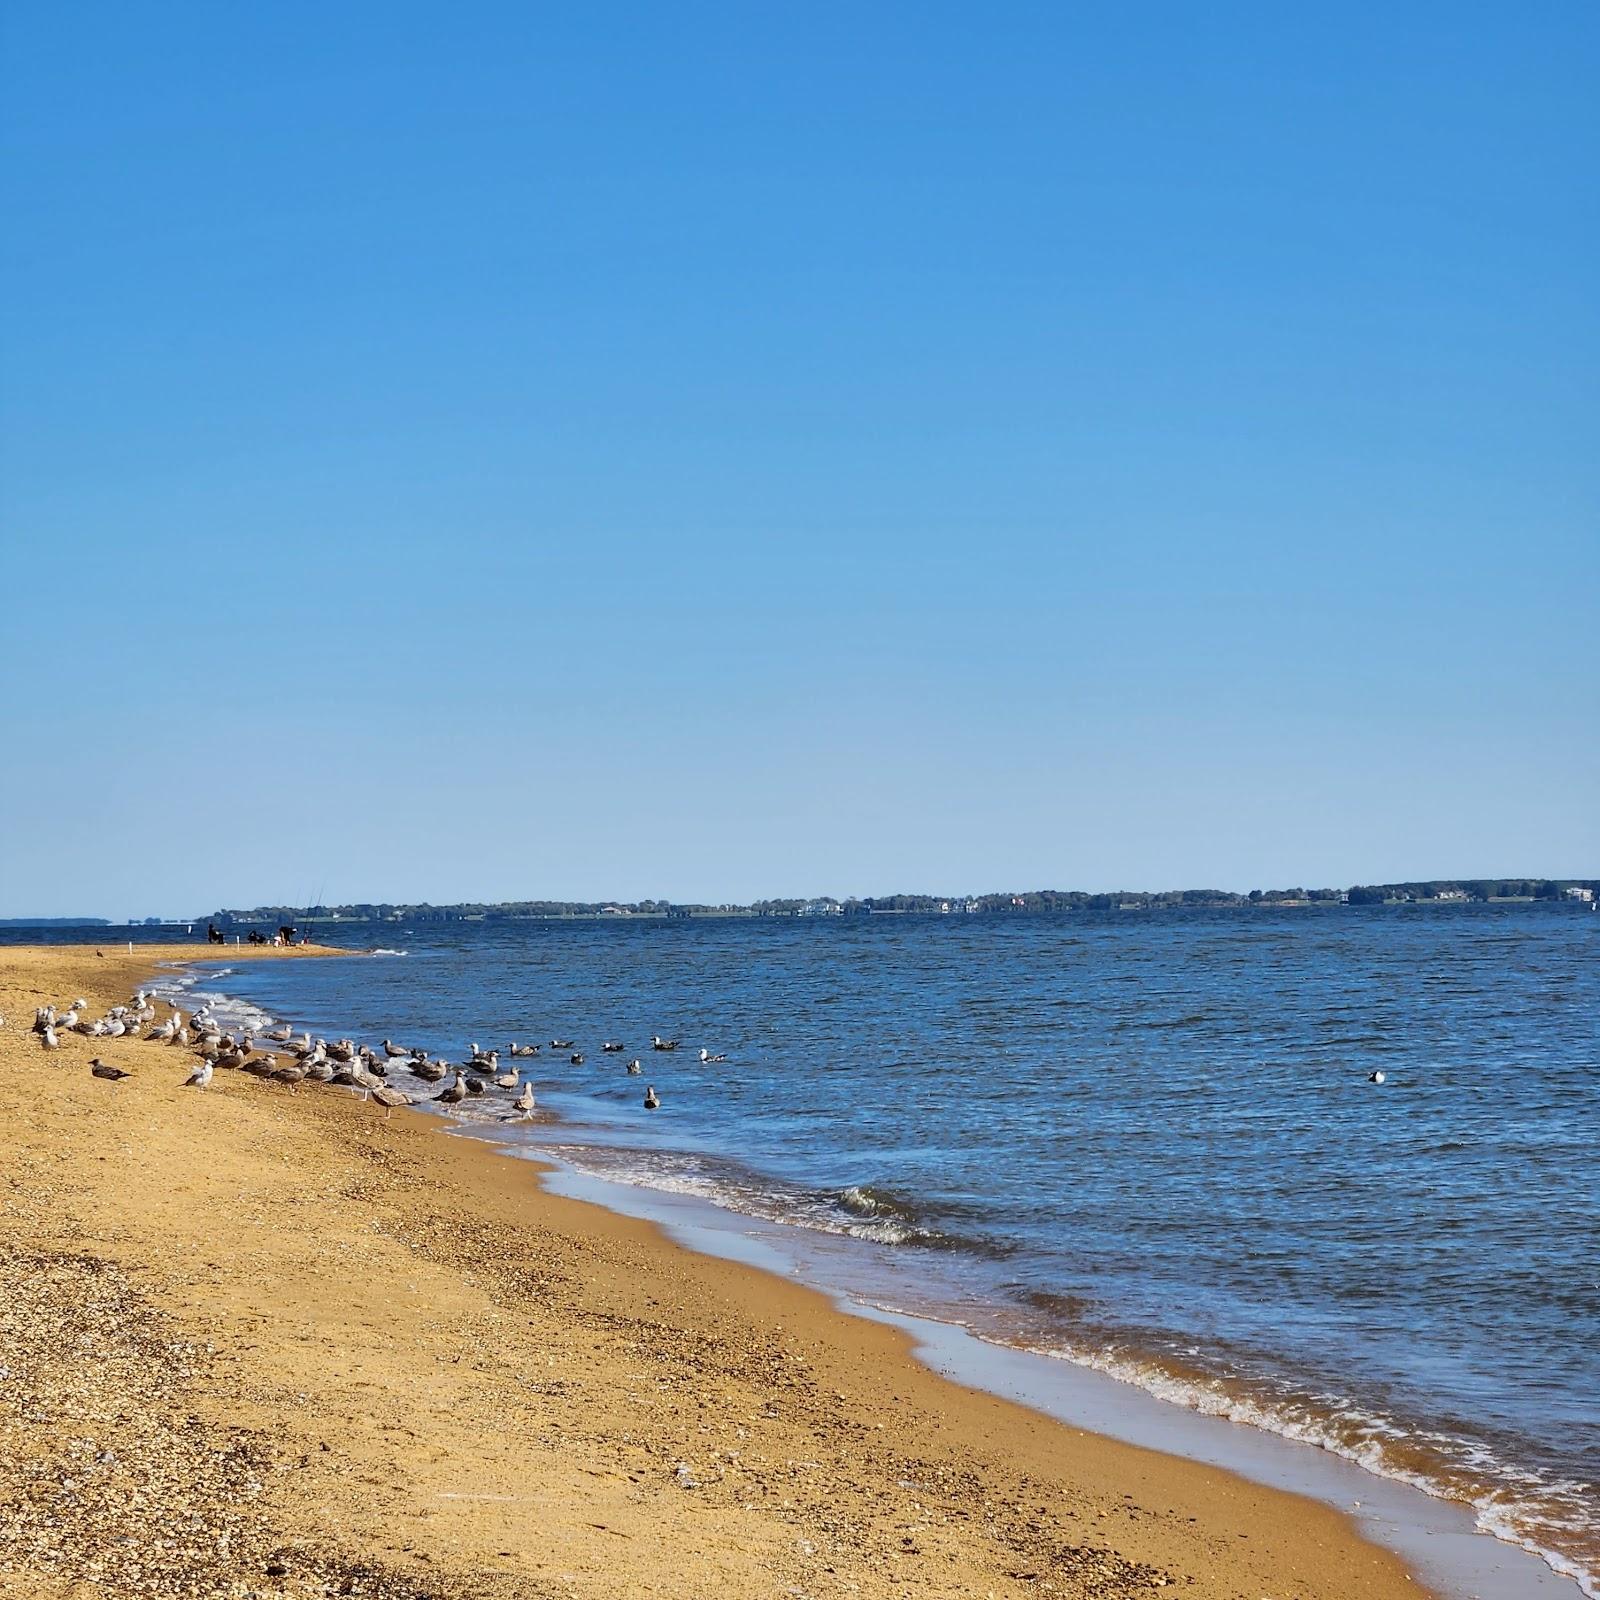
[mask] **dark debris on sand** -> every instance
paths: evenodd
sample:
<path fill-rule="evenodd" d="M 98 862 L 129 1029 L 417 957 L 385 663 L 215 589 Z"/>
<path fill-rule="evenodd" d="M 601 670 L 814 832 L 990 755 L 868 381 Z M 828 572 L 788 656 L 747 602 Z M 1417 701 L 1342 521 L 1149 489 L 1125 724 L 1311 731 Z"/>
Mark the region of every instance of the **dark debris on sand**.
<path fill-rule="evenodd" d="M 261 1434 L 204 1420 L 192 1410 L 214 1355 L 209 1347 L 178 1340 L 114 1262 L 74 1251 L 21 1251 L 0 1246 L 0 1593 L 19 1592 L 8 1577 L 91 1587 L 98 1595 L 199 1600 L 343 1596 L 406 1600 L 485 1600 L 514 1592 L 500 1582 L 429 1575 L 426 1581 L 283 1533 L 273 1518 L 272 1477 L 296 1466 Z M 531 1597 L 544 1591 L 523 1581 L 514 1593 Z"/>

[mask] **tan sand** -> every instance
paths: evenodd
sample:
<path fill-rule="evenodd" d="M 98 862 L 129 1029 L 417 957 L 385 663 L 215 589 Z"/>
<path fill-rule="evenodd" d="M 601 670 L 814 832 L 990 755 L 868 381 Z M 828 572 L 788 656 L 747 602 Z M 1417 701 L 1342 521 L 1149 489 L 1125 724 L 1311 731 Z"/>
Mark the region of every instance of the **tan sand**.
<path fill-rule="evenodd" d="M 679 1249 L 650 1226 L 541 1192 L 532 1166 L 331 1087 L 287 1087 L 224 1071 L 206 1092 L 180 1088 L 193 1057 L 162 1045 L 70 1037 L 52 1054 L 29 1032 L 35 1005 L 85 995 L 97 1011 L 127 998 L 163 958 L 204 959 L 214 951 L 114 947 L 0 949 L 0 1526 L 0 1594 L 57 1597 L 148 1595 L 919 1597 L 1125 1596 L 1173 1587 L 1196 1600 L 1305 1600 L 1419 1595 L 1398 1558 L 1365 1542 L 1336 1511 L 1214 1469 L 1106 1440 L 938 1378 L 914 1360 L 899 1331 L 850 1317 L 795 1283 Z M 94 1054 L 134 1073 L 118 1084 L 90 1076 Z M 225 959 L 296 959 L 303 952 L 228 948 Z"/>

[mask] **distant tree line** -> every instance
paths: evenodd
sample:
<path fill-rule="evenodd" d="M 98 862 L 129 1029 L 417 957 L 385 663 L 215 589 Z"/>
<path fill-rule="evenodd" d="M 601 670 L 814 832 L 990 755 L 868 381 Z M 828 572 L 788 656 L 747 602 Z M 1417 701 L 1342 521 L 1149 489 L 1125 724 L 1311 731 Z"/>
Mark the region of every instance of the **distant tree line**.
<path fill-rule="evenodd" d="M 219 926 L 333 921 L 430 923 L 468 921 L 494 922 L 569 917 L 799 916 L 812 915 L 929 914 L 1027 915 L 1063 912 L 1193 907 L 1208 908 L 1294 906 L 1341 903 L 1357 906 L 1448 901 L 1562 900 L 1571 888 L 1600 892 L 1600 880 L 1523 878 L 1477 879 L 1357 885 L 1348 889 L 1292 887 L 1241 892 L 1213 889 L 1110 892 L 1046 890 L 945 896 L 903 893 L 864 897 L 769 898 L 746 905 L 711 905 L 647 899 L 634 902 L 529 900 L 491 903 L 467 902 L 444 905 L 379 902 L 307 907 L 273 906 L 218 910 L 209 918 Z"/>

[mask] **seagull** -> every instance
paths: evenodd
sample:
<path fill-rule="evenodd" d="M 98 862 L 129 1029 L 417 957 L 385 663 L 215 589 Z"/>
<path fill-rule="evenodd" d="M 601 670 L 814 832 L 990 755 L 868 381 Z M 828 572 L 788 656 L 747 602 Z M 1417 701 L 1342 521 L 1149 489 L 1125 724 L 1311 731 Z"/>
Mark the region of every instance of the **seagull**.
<path fill-rule="evenodd" d="M 702 1048 L 699 1053 L 699 1058 L 702 1064 L 708 1064 L 721 1063 L 727 1060 L 726 1054 L 711 1054 L 706 1048 Z"/>
<path fill-rule="evenodd" d="M 60 1041 L 53 1025 L 47 1023 L 40 1032 L 41 1042 L 44 1049 L 51 1050 L 59 1049 Z"/>
<path fill-rule="evenodd" d="M 513 1068 L 507 1072 L 496 1076 L 493 1081 L 496 1087 L 504 1089 L 514 1089 L 518 1087 L 520 1075 L 517 1069 Z"/>
<path fill-rule="evenodd" d="M 111 1081 L 117 1081 L 132 1076 L 129 1072 L 117 1066 L 107 1063 L 96 1057 L 91 1060 L 90 1064 L 92 1073 L 95 1077 Z"/>
<path fill-rule="evenodd" d="M 436 1101 L 449 1105 L 459 1104 L 467 1094 L 465 1072 L 457 1066 L 453 1082 L 433 1097 Z"/>
<path fill-rule="evenodd" d="M 657 1035 L 652 1035 L 652 1047 L 658 1051 L 672 1051 L 678 1047 L 679 1040 L 666 1040 Z"/>
<path fill-rule="evenodd" d="M 514 1108 L 526 1115 L 530 1115 L 535 1108 L 535 1098 L 532 1087 L 531 1081 L 524 1083 L 521 1093 L 513 1103 Z"/>
<path fill-rule="evenodd" d="M 540 1046 L 536 1044 L 521 1045 L 513 1040 L 509 1047 L 509 1054 L 513 1057 L 533 1057 L 539 1054 Z"/>
<path fill-rule="evenodd" d="M 550 1048 L 560 1050 L 570 1050 L 575 1042 L 571 1040 L 552 1039 L 550 1042 Z"/>
<path fill-rule="evenodd" d="M 621 1053 L 626 1047 L 624 1043 L 615 1041 L 607 1041 L 602 1044 L 602 1051 L 605 1053 Z"/>
<path fill-rule="evenodd" d="M 202 1063 L 201 1067 L 187 1078 L 183 1086 L 188 1087 L 207 1088 L 212 1080 L 214 1067 L 212 1061 L 208 1059 Z"/>
<path fill-rule="evenodd" d="M 569 1059 L 571 1065 L 580 1066 L 584 1064 L 585 1058 L 582 1052 L 573 1052 Z"/>
<path fill-rule="evenodd" d="M 293 1029 L 286 1024 L 266 1032 L 264 1036 L 270 1043 L 287 1044 L 293 1039 Z"/>
<path fill-rule="evenodd" d="M 627 1071 L 628 1075 L 641 1075 L 642 1071 L 642 1061 L 638 1058 L 633 1058 L 627 1065 Z"/>
<path fill-rule="evenodd" d="M 1376 1070 L 1369 1076 L 1367 1081 L 1372 1084 L 1381 1085 L 1386 1082 L 1386 1074 L 1381 1070 Z"/>
<path fill-rule="evenodd" d="M 391 1059 L 398 1058 L 406 1058 L 412 1055 L 411 1051 L 401 1046 L 395 1045 L 390 1039 L 386 1038 L 381 1041 L 381 1046 L 385 1056 Z"/>
<path fill-rule="evenodd" d="M 647 1086 L 643 1103 L 646 1110 L 654 1110 L 659 1108 L 660 1101 L 653 1086 Z"/>

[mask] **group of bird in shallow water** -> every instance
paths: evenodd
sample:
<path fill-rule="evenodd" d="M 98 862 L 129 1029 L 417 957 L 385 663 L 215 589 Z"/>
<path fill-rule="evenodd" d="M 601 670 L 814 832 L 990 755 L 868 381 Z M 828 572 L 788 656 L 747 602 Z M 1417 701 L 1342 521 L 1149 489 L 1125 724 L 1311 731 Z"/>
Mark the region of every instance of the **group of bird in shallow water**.
<path fill-rule="evenodd" d="M 471 1043 L 466 1061 L 457 1064 L 383 1039 L 380 1052 L 349 1038 L 331 1041 L 282 1025 L 262 1033 L 262 1040 L 277 1048 L 259 1053 L 253 1036 L 227 1033 L 204 1004 L 186 1018 L 177 1000 L 167 999 L 168 1016 L 158 1023 L 155 997 L 142 988 L 128 1005 L 115 1005 L 100 1018 L 89 1020 L 87 1001 L 80 997 L 63 1006 L 47 1005 L 36 1009 L 33 1030 L 46 1050 L 59 1049 L 62 1034 L 70 1031 L 91 1038 L 136 1038 L 194 1051 L 201 1064 L 184 1079 L 184 1087 L 207 1088 L 217 1070 L 238 1070 L 295 1088 L 307 1080 L 356 1088 L 387 1108 L 414 1104 L 428 1096 L 410 1094 L 387 1081 L 390 1071 L 403 1071 L 425 1084 L 447 1083 L 430 1097 L 448 1108 L 498 1090 L 512 1094 L 507 1121 L 532 1120 L 536 1107 L 532 1084 L 515 1065 L 502 1070 L 500 1050 Z M 90 1063 L 92 1075 L 112 1082 L 132 1075 L 127 1070 L 96 1057 Z M 551 1039 L 549 1049 L 567 1052 L 569 1065 L 582 1066 L 586 1058 L 570 1039 Z M 509 1060 L 541 1056 L 541 1045 L 511 1041 L 506 1053 Z M 678 1050 L 679 1042 L 652 1035 L 652 1051 L 668 1053 Z M 653 1085 L 645 1085 L 643 1108 L 657 1110 L 662 1103 Z M 609 1039 L 600 1046 L 603 1055 L 626 1054 L 626 1044 Z M 703 1064 L 722 1063 L 727 1057 L 702 1048 L 698 1057 Z M 642 1058 L 635 1057 L 625 1063 L 628 1076 L 643 1076 Z"/>

